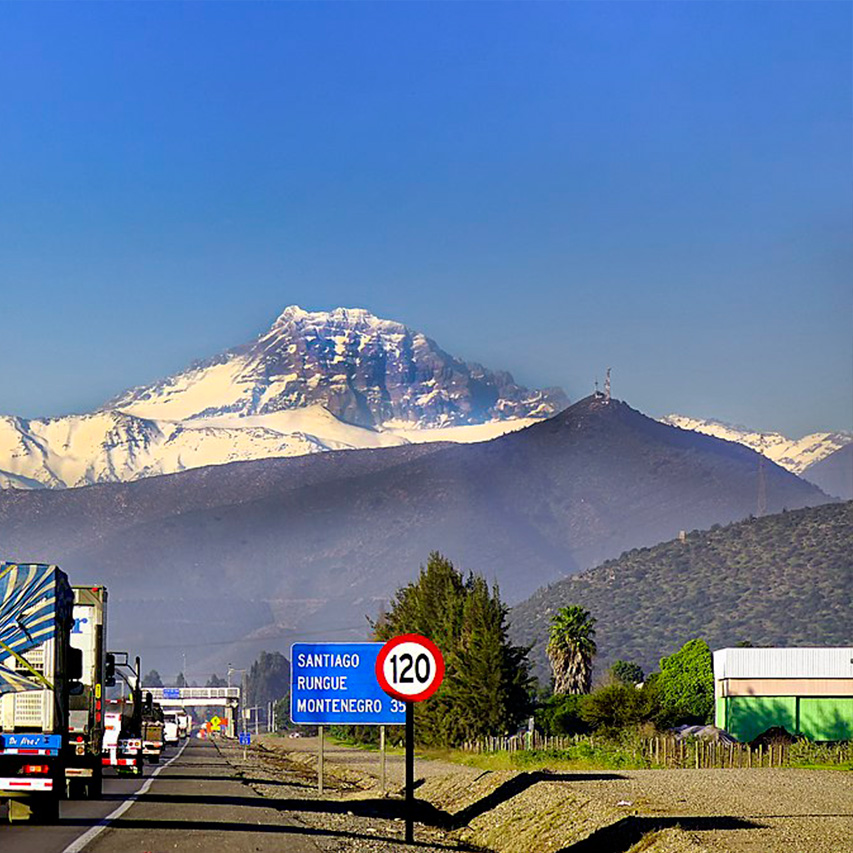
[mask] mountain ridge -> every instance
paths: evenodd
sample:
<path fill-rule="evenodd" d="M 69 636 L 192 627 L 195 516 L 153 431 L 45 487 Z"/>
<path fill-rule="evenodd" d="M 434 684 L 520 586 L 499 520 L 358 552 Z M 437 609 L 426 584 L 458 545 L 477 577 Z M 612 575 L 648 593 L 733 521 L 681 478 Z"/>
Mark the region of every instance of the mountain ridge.
<path fill-rule="evenodd" d="M 231 463 L 124 483 L 106 483 L 69 490 L 0 493 L 0 537 L 9 558 L 52 561 L 110 585 L 128 620 L 123 632 L 142 624 L 159 626 L 156 633 L 184 632 L 174 640 L 190 645 L 211 632 L 197 606 L 187 603 L 179 628 L 163 619 L 174 607 L 151 602 L 227 595 L 244 636 L 284 632 L 292 638 L 320 631 L 341 639 L 364 639 L 371 618 L 398 587 L 412 580 L 431 550 L 441 550 L 462 569 L 478 571 L 500 585 L 505 600 L 516 603 L 545 584 L 636 547 L 652 545 L 687 530 L 742 518 L 755 511 L 759 455 L 746 447 L 661 424 L 621 402 L 593 394 L 547 420 L 483 443 L 413 445 Z M 765 471 L 768 508 L 776 510 L 829 501 L 819 490 L 769 461 Z M 265 625 L 255 623 L 261 602 L 271 621 Z"/>

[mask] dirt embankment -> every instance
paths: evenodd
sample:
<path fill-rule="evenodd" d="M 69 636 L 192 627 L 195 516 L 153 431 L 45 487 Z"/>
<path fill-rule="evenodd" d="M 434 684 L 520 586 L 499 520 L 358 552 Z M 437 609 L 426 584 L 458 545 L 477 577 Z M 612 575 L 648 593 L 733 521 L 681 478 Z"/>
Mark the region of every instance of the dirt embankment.
<path fill-rule="evenodd" d="M 613 773 L 568 774 L 540 772 L 486 771 L 445 762 L 420 760 L 416 763 L 418 820 L 417 839 L 430 849 L 488 850 L 502 853 L 623 853 L 634 848 L 652 853 L 700 853 L 705 850 L 691 834 L 674 825 L 678 822 L 642 817 L 632 801 L 620 799 L 616 793 L 589 788 L 590 783 L 618 782 L 622 777 Z M 327 746 L 325 758 L 326 797 L 333 797 L 341 806 L 332 818 L 338 833 L 341 813 L 347 820 L 371 824 L 358 830 L 350 826 L 351 845 L 334 849 L 392 851 L 405 849 L 389 840 L 402 833 L 403 762 L 401 756 L 387 756 L 385 797 L 381 789 L 379 755 L 334 745 Z M 316 742 L 262 738 L 261 744 L 249 753 L 257 783 L 260 773 L 296 773 L 316 784 Z M 329 825 L 330 814 L 323 815 L 314 808 L 303 818 L 317 827 Z M 354 838 L 370 833 L 376 842 L 368 848 Z M 276 796 L 276 789 L 252 784 L 264 796 Z M 304 796 L 314 796 L 316 789 L 306 790 Z"/>

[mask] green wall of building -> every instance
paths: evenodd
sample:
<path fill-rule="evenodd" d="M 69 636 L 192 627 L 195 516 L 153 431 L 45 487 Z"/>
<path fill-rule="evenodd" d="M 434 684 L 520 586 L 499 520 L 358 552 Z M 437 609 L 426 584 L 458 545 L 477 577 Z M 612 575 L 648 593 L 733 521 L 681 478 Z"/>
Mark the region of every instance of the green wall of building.
<path fill-rule="evenodd" d="M 809 698 L 800 698 L 800 726 L 803 733 L 808 737 L 815 740 L 853 740 L 853 697 L 835 698 Z"/>
<path fill-rule="evenodd" d="M 716 725 L 724 729 L 742 742 L 750 741 L 773 726 L 781 726 L 793 734 L 799 734 L 813 740 L 853 740 L 853 697 L 779 697 L 737 696 L 717 698 L 716 703 Z"/>

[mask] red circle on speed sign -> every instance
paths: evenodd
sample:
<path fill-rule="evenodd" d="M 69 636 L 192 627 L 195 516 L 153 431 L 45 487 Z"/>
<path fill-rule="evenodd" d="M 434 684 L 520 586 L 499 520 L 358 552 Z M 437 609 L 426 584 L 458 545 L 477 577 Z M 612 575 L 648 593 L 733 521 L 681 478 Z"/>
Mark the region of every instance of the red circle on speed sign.
<path fill-rule="evenodd" d="M 386 693 L 405 702 L 418 702 L 427 699 L 437 691 L 444 677 L 445 667 L 443 657 L 438 647 L 428 638 L 415 634 L 404 634 L 390 640 L 384 644 L 377 658 L 375 670 L 379 684 Z"/>

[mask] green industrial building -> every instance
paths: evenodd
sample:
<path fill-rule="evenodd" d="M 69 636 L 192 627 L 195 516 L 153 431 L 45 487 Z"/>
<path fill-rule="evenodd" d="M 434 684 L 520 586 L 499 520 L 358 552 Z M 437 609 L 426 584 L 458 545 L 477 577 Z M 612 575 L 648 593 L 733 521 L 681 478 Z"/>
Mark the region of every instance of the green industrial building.
<path fill-rule="evenodd" d="M 853 647 L 829 648 L 729 648 L 713 652 L 716 713 L 715 724 L 743 742 L 749 742 L 772 727 L 782 727 L 793 735 L 800 735 L 816 741 L 832 741 L 853 740 Z"/>

